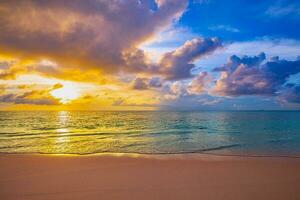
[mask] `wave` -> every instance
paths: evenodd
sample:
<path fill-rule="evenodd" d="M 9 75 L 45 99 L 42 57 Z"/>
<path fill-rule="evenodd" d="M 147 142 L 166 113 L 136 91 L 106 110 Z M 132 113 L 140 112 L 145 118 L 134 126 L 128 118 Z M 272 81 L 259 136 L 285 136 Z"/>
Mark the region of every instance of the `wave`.
<path fill-rule="evenodd" d="M 104 151 L 84 152 L 57 152 L 53 153 L 37 152 L 25 152 L 23 153 L 33 154 L 31 153 L 48 154 L 69 154 L 86 155 L 102 153 L 123 153 L 142 154 L 147 154 L 151 155 L 151 154 L 155 155 L 172 154 L 183 154 L 200 153 L 227 149 L 241 146 L 241 144 L 233 144 L 229 145 L 225 145 L 214 147 L 201 149 L 185 151 L 177 151 L 163 152 L 165 151 L 158 152 L 138 151 L 130 151 L 126 150 L 122 151 L 110 151 L 106 150 Z M 28 146 L 17 145 L 15 146 L 3 147 L 1 148 L 0 146 L 0 149 L 16 148 L 21 147 L 30 147 Z M 125 145 L 124 147 L 140 146 L 144 144 L 137 145 L 133 144 L 129 144 L 131 145 Z M 1 152 L 4 153 L 12 153 L 10 152 Z"/>
<path fill-rule="evenodd" d="M 68 153 L 55 152 L 51 153 L 47 152 L 38 152 L 40 151 L 34 152 L 1 152 L 0 150 L 0 155 L 70 155 L 85 156 L 96 155 L 94 156 L 101 155 L 109 154 L 114 155 L 118 155 L 122 154 L 127 155 L 139 155 L 144 156 L 142 155 L 151 156 L 162 156 L 167 155 L 165 156 L 172 155 L 186 155 L 193 154 L 197 155 L 197 154 L 201 155 L 205 155 L 225 157 L 243 157 L 248 158 L 246 157 L 263 158 L 283 158 L 300 159 L 300 154 L 253 154 L 245 153 L 241 154 L 235 153 L 227 153 L 207 152 L 199 152 L 195 151 L 187 152 L 162 153 L 152 153 L 132 152 L 114 152 L 108 151 L 89 153 L 82 153 L 66 152 Z"/>

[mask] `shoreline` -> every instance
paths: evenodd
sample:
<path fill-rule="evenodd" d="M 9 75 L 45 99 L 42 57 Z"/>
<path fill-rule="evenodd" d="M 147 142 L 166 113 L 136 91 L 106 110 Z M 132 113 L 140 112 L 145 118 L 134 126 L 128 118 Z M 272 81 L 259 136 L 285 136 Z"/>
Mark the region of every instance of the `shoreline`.
<path fill-rule="evenodd" d="M 67 156 L 65 157 L 74 156 L 81 156 L 85 157 L 92 156 L 107 156 L 118 157 L 122 156 L 129 157 L 166 157 L 164 158 L 173 157 L 182 157 L 186 156 L 190 158 L 191 157 L 206 157 L 204 156 L 212 157 L 216 156 L 217 157 L 235 157 L 244 158 L 242 157 L 249 158 L 279 158 L 286 159 L 284 158 L 296 159 L 300 159 L 300 153 L 292 154 L 275 154 L 277 153 L 272 154 L 268 154 L 256 153 L 258 154 L 250 153 L 228 153 L 206 152 L 199 152 L 195 151 L 197 152 L 188 152 L 160 153 L 150 153 L 128 152 L 111 152 L 89 153 L 84 154 L 76 153 L 42 153 L 38 152 L 36 153 L 18 152 L 20 153 L 12 152 L 0 152 L 0 157 L 3 156 L 9 155 L 16 156 L 20 155 L 20 156 L 24 155 L 25 156 L 58 156 L 62 157 Z"/>
<path fill-rule="evenodd" d="M 223 199 L 241 200 L 260 199 L 286 199 L 293 200 L 300 199 L 300 175 L 299 171 L 300 165 L 300 158 L 266 157 L 252 157 L 226 156 L 202 154 L 164 155 L 120 154 L 76 155 L 11 154 L 0 154 L 0 199 L 14 200 L 21 199 L 41 199 L 45 200 L 56 199 L 85 199 L 89 200 L 100 199 L 190 199 L 210 199 L 214 200 Z"/>

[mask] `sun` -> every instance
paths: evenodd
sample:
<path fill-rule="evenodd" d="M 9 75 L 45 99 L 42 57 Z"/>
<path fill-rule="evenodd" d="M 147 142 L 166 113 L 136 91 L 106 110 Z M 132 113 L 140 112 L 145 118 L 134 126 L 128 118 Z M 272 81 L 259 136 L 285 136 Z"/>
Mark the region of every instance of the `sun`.
<path fill-rule="evenodd" d="M 63 104 L 67 104 L 81 96 L 80 91 L 75 85 L 74 85 L 70 83 L 66 83 L 62 85 L 64 86 L 63 87 L 56 89 L 53 90 L 49 93 L 53 96 L 58 99 L 60 99 L 60 102 Z"/>

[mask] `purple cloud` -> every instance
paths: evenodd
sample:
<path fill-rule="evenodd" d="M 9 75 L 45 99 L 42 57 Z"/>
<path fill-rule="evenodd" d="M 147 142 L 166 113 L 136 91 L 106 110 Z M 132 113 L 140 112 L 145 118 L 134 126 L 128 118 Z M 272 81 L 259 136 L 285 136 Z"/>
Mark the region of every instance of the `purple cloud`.
<path fill-rule="evenodd" d="M 137 77 L 139 78 L 134 79 L 132 84 L 132 88 L 138 90 L 144 90 L 154 88 L 158 88 L 162 87 L 162 83 L 163 85 L 161 78 L 157 77 L 154 77 L 150 79 L 146 78 L 141 78 Z"/>
<path fill-rule="evenodd" d="M 141 1 L 131 0 L 121 1 L 117 0 L 107 1 L 88 0 L 84 1 L 78 0 L 45 1 L 41 0 L 34 0 L 22 1 L 12 0 L 10 1 L 1 1 L 0 18 L 0 52 L 20 58 L 34 59 L 38 61 L 42 59 L 47 59 L 59 64 L 60 68 L 69 69 L 79 68 L 82 69 L 97 69 L 102 72 L 111 73 L 116 73 L 120 71 L 139 71 L 140 66 L 136 65 L 137 69 L 133 69 L 127 64 L 125 55 L 129 54 L 136 49 L 139 44 L 155 34 L 163 28 L 172 24 L 173 21 L 179 18 L 187 7 L 188 0 L 168 0 L 152 1 L 156 5 L 155 10 L 148 1 Z M 52 73 L 59 73 L 55 71 Z"/>
<path fill-rule="evenodd" d="M 37 91 L 29 91 L 31 92 L 26 92 L 20 95 L 16 94 L 6 94 L 0 95 L 0 102 L 5 103 L 24 104 L 43 105 L 55 105 L 59 104 L 59 101 L 56 99 L 48 95 L 37 97 L 39 98 L 32 98 L 30 97 L 36 94 L 42 95 L 41 94 L 41 92 Z"/>
<path fill-rule="evenodd" d="M 277 92 L 282 89 L 283 86 L 290 76 L 296 74 L 300 72 L 300 60 L 290 61 L 285 60 L 281 60 L 277 57 L 274 57 L 267 61 L 264 52 L 256 56 L 251 57 L 247 56 L 240 58 L 234 55 L 230 57 L 229 61 L 224 66 L 218 67 L 213 70 L 216 72 L 221 72 L 221 77 L 216 81 L 216 85 L 213 90 L 220 95 L 229 96 L 252 95 L 276 95 Z"/>
<path fill-rule="evenodd" d="M 171 52 L 165 53 L 159 63 L 160 67 L 161 72 L 165 75 L 167 80 L 175 80 L 187 78 L 191 78 L 191 69 L 195 67 L 194 61 L 208 55 L 212 53 L 217 49 L 222 47 L 221 41 L 216 38 L 198 38 L 188 41 L 181 47 Z"/>
<path fill-rule="evenodd" d="M 300 104 L 300 85 L 288 84 L 283 90 L 279 92 L 279 97 L 278 97 L 281 102 L 286 103 L 293 103 Z"/>

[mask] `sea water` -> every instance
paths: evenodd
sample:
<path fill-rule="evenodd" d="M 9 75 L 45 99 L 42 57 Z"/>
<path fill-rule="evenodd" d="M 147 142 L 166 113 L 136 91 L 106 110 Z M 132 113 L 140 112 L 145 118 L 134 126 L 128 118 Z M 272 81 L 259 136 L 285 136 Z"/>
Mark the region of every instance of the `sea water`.
<path fill-rule="evenodd" d="M 156 111 L 114 111 L 110 112 L 98 111 L 21 111 L 17 112 L 3 111 L 0 115 L 0 153 L 33 153 L 56 154 L 83 154 L 106 153 L 133 153 L 156 154 L 197 153 L 232 154 L 267 155 L 300 155 L 300 111 L 213 111 L 191 112 Z"/>

